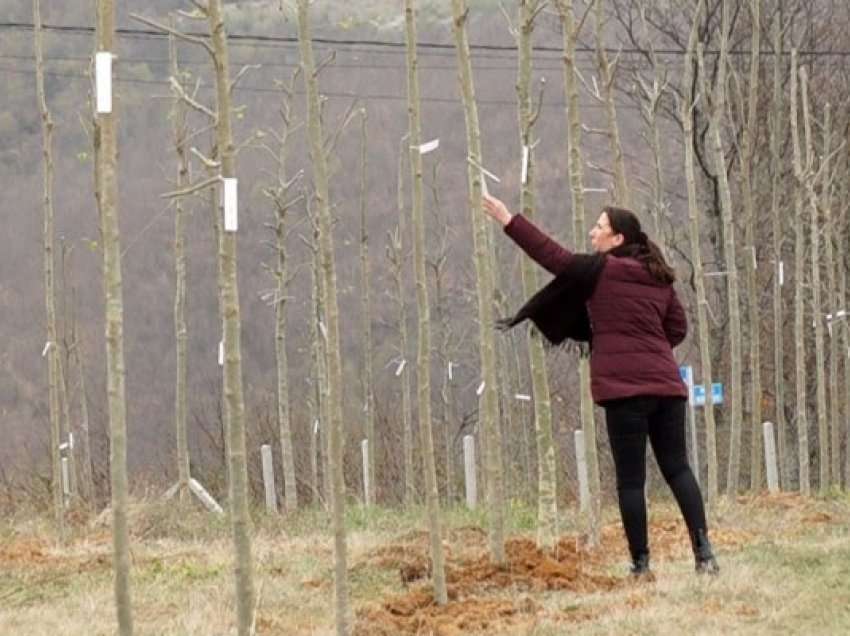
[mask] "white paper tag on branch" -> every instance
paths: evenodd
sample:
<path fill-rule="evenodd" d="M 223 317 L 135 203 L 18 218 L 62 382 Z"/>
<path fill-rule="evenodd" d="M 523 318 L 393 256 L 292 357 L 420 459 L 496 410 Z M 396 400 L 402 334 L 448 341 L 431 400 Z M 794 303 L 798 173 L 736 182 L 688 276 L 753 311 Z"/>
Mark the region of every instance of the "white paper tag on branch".
<path fill-rule="evenodd" d="M 406 359 L 402 359 L 399 364 L 395 372 L 396 377 L 400 376 L 406 364 Z"/>
<path fill-rule="evenodd" d="M 238 180 L 235 178 L 223 178 L 224 227 L 225 231 L 234 232 L 238 231 Z"/>
<path fill-rule="evenodd" d="M 779 283 L 780 287 L 784 285 L 784 262 L 780 260 L 779 265 Z"/>
<path fill-rule="evenodd" d="M 479 396 L 481 396 L 484 391 L 486 385 L 486 381 L 482 381 L 478 387 L 475 393 Z"/>
<path fill-rule="evenodd" d="M 313 433 L 315 436 L 318 432 L 319 425 L 319 421 L 317 418 L 314 422 Z"/>
<path fill-rule="evenodd" d="M 418 150 L 421 156 L 429 153 L 439 148 L 440 142 L 438 138 L 433 140 L 419 146 Z"/>
<path fill-rule="evenodd" d="M 526 394 L 515 394 L 515 399 L 522 401 L 531 401 L 531 396 L 530 396 Z"/>
<path fill-rule="evenodd" d="M 219 343 L 218 354 L 218 362 L 219 366 L 223 366 L 224 362 L 224 343 L 222 339 Z"/>
<path fill-rule="evenodd" d="M 52 341 L 47 341 L 44 346 L 41 356 L 45 357 L 53 345 Z"/>
<path fill-rule="evenodd" d="M 448 366 L 448 379 L 451 381 L 453 378 L 453 369 L 454 363 L 449 361 Z"/>
<path fill-rule="evenodd" d="M 74 448 L 74 435 L 71 431 L 68 436 L 68 441 L 69 447 L 72 451 Z"/>
<path fill-rule="evenodd" d="M 113 56 L 111 52 L 104 51 L 96 52 L 95 59 L 96 87 L 96 111 L 100 114 L 107 114 L 112 112 L 112 64 Z"/>
<path fill-rule="evenodd" d="M 524 186 L 527 182 L 529 157 L 530 152 L 528 146 L 524 144 L 522 152 L 521 182 Z"/>

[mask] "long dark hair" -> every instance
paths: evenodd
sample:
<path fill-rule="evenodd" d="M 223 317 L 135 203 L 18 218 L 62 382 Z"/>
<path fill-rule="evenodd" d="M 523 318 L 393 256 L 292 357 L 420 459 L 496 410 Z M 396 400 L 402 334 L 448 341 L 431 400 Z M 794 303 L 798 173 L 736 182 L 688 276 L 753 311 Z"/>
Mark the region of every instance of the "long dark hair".
<path fill-rule="evenodd" d="M 663 284 L 671 284 L 676 280 L 675 271 L 666 261 L 659 247 L 642 231 L 640 221 L 634 213 L 627 209 L 610 206 L 605 206 L 602 211 L 607 215 L 613 234 L 622 234 L 624 238 L 624 243 L 609 252 L 616 256 L 635 258 L 644 265 L 654 279 Z"/>

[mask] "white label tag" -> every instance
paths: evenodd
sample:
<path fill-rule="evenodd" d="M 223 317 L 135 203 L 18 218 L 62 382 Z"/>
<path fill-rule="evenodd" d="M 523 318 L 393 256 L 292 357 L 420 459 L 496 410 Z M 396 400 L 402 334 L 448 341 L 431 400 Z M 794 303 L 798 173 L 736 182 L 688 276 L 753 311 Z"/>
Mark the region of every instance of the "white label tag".
<path fill-rule="evenodd" d="M 224 344 L 222 339 L 219 343 L 218 356 L 218 362 L 219 366 L 223 366 L 224 362 Z"/>
<path fill-rule="evenodd" d="M 486 385 L 485 381 L 482 381 L 478 387 L 475 393 L 479 396 L 481 396 L 484 391 Z"/>
<path fill-rule="evenodd" d="M 784 262 L 780 260 L 779 265 L 779 283 L 780 287 L 784 285 Z"/>
<path fill-rule="evenodd" d="M 400 376 L 406 364 L 406 359 L 402 359 L 399 364 L 396 370 L 395 375 L 396 377 Z"/>
<path fill-rule="evenodd" d="M 73 450 L 74 448 L 74 435 L 71 431 L 71 433 L 69 433 L 68 440 L 69 448 Z"/>
<path fill-rule="evenodd" d="M 529 153 L 529 146 L 523 145 L 522 156 L 521 182 L 524 186 L 527 182 L 528 173 Z"/>
<path fill-rule="evenodd" d="M 96 86 L 96 111 L 100 114 L 107 114 L 112 112 L 112 62 L 113 56 L 111 52 L 100 51 L 96 53 L 95 58 Z"/>
<path fill-rule="evenodd" d="M 531 401 L 531 396 L 530 396 L 526 394 L 515 394 L 515 399 L 522 401 Z"/>
<path fill-rule="evenodd" d="M 237 193 L 238 183 L 236 178 L 223 178 L 224 188 L 223 186 L 224 214 L 224 230 L 230 232 L 236 232 L 238 228 L 238 198 Z"/>
<path fill-rule="evenodd" d="M 439 148 L 440 143 L 439 139 L 435 139 L 431 141 L 421 145 L 418 148 L 420 155 L 424 155 L 433 151 Z"/>
<path fill-rule="evenodd" d="M 52 346 L 54 344 L 50 341 L 47 341 L 44 346 L 41 356 L 45 357 Z"/>
<path fill-rule="evenodd" d="M 453 379 L 453 369 L 454 363 L 449 361 L 448 366 L 448 379 L 451 380 Z"/>
<path fill-rule="evenodd" d="M 313 433 L 315 435 L 318 433 L 319 421 L 317 418 L 314 422 Z"/>

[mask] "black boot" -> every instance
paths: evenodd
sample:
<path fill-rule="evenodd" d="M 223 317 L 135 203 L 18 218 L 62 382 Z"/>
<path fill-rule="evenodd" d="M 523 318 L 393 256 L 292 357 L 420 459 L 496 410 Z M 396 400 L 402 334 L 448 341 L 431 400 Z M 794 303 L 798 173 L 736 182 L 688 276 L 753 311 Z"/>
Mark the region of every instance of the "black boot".
<path fill-rule="evenodd" d="M 719 568 L 705 530 L 701 529 L 691 536 L 691 541 L 695 559 L 695 571 L 699 574 L 706 574 L 715 575 L 719 574 Z"/>
<path fill-rule="evenodd" d="M 649 552 L 645 552 L 632 555 L 632 566 L 630 570 L 632 577 L 637 578 L 652 578 L 652 574 L 650 569 L 649 556 Z"/>

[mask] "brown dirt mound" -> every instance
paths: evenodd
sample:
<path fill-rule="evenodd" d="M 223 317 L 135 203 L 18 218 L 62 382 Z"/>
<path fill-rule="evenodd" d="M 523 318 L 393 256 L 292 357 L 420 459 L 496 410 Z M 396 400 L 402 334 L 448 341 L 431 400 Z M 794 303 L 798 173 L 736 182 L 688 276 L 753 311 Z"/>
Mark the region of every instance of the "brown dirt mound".
<path fill-rule="evenodd" d="M 476 632 L 486 632 L 517 625 L 526 622 L 540 611 L 541 607 L 527 596 L 515 602 L 500 599 L 458 598 L 456 588 L 449 588 L 449 603 L 442 607 L 435 604 L 430 587 L 423 586 L 406 594 L 392 597 L 379 606 L 369 606 L 357 612 L 358 621 L 354 631 L 355 636 L 395 636 L 407 634 L 425 634 L 437 636 L 454 636 Z"/>
<path fill-rule="evenodd" d="M 487 596 L 495 591 L 510 590 L 512 597 L 518 591 L 568 590 L 579 592 L 606 591 L 627 583 L 625 580 L 586 571 L 576 559 L 565 553 L 557 559 L 539 549 L 530 538 L 510 538 L 505 545 L 507 565 L 499 568 L 486 553 L 465 559 L 448 559 L 447 572 L 449 603 L 442 607 L 435 605 L 430 585 L 417 585 L 404 594 L 392 596 L 381 603 L 369 605 L 359 610 L 355 635 L 430 634 L 445 636 L 474 632 L 484 632 L 506 628 L 535 620 L 543 609 L 527 595 L 515 601 Z M 586 612 L 572 612 L 563 616 L 557 615 L 554 619 L 574 622 L 592 617 Z M 384 552 L 380 549 L 371 555 L 376 564 Z M 398 558 L 398 546 L 389 546 L 393 558 Z M 429 575 L 427 557 L 421 579 Z M 398 567 L 398 563 L 392 561 L 392 567 Z"/>
<path fill-rule="evenodd" d="M 34 539 L 23 539 L 4 544 L 0 544 L 0 564 L 11 566 L 24 566 L 41 565 L 49 562 L 51 559 L 49 552 L 49 547 L 46 542 Z"/>
<path fill-rule="evenodd" d="M 598 575 L 583 569 L 581 562 L 565 552 L 557 552 L 557 559 L 547 554 L 537 547 L 531 539 L 523 537 L 509 539 L 505 545 L 507 566 L 502 568 L 493 563 L 487 554 L 482 555 L 475 559 L 448 568 L 447 577 L 450 584 L 460 585 L 466 588 L 514 588 L 519 587 L 531 590 L 568 590 L 586 592 L 612 589 L 619 584 L 619 580 L 613 577 Z"/>

